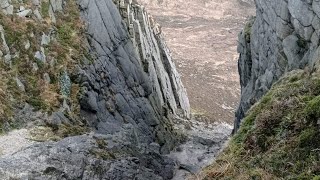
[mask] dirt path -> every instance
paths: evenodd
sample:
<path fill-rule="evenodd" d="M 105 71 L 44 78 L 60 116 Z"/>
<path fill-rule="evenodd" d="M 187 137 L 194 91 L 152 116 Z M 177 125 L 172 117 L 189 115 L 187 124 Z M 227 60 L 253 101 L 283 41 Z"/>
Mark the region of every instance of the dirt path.
<path fill-rule="evenodd" d="M 244 23 L 248 17 L 254 13 L 254 7 L 250 5 L 251 1 L 244 2 L 239 0 L 160 0 L 138 0 L 145 5 L 149 13 L 153 15 L 156 20 L 162 27 L 162 31 L 165 36 L 168 45 L 172 52 L 173 58 L 182 77 L 183 82 L 187 89 L 193 113 L 206 116 L 208 121 L 212 122 L 216 121 L 221 122 L 233 123 L 235 110 L 239 101 L 240 88 L 237 67 L 237 37 L 242 28 Z"/>

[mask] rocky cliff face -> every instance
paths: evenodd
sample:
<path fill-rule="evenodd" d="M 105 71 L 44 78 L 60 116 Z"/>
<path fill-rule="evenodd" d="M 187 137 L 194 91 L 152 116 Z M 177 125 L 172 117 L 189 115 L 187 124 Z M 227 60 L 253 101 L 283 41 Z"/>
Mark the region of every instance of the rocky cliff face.
<path fill-rule="evenodd" d="M 91 126 L 95 127 L 98 132 L 110 133 L 115 132 L 122 128 L 124 124 L 128 123 L 139 126 L 137 133 L 138 139 L 144 142 L 151 143 L 155 137 L 164 145 L 163 151 L 168 151 L 173 145 L 171 124 L 169 114 L 179 114 L 183 117 L 189 117 L 189 106 L 187 97 L 178 74 L 170 58 L 168 50 L 162 40 L 159 30 L 145 12 L 140 6 L 123 1 L 115 1 L 116 5 L 110 1 L 103 2 L 87 1 L 79 1 L 83 19 L 88 23 L 87 31 L 90 47 L 90 51 L 94 53 L 97 59 L 94 63 L 79 72 L 77 81 L 81 84 L 83 89 L 82 93 L 83 97 L 80 102 L 83 107 L 81 113 L 83 117 L 89 117 Z"/>
<path fill-rule="evenodd" d="M 170 57 L 170 53 L 161 35 L 161 29 L 145 11 L 142 7 L 128 0 L 81 0 L 75 1 L 51 0 L 26 2 L 1 0 L 0 5 L 2 9 L 0 16 L 1 54 L 1 74 L 5 81 L 0 89 L 0 99 L 7 95 L 11 97 L 7 103 L 0 103 L 0 114 L 4 114 L 1 127 L 5 131 L 10 131 L 14 128 L 26 128 L 29 133 L 25 139 L 31 139 L 33 145 L 23 147 L 17 152 L 8 152 L 0 156 L 0 177 L 7 179 L 128 179 L 169 179 L 173 176 L 175 165 L 173 160 L 164 156 L 181 140 L 181 135 L 173 130 L 172 116 L 190 118 L 190 109 L 188 99 L 180 78 Z M 25 24 L 27 28 L 22 30 L 15 27 L 16 23 Z"/>
<path fill-rule="evenodd" d="M 269 90 L 273 83 L 279 79 L 284 73 L 296 69 L 304 69 L 309 73 L 311 73 L 319 59 L 320 13 L 320 2 L 316 0 L 283 0 L 279 1 L 273 0 L 256 0 L 256 18 L 253 18 L 239 35 L 239 41 L 238 52 L 240 53 L 239 64 L 239 70 L 241 82 L 241 101 L 238 109 L 236 113 L 235 129 L 238 129 L 241 120 L 249 108 L 256 102 Z"/>

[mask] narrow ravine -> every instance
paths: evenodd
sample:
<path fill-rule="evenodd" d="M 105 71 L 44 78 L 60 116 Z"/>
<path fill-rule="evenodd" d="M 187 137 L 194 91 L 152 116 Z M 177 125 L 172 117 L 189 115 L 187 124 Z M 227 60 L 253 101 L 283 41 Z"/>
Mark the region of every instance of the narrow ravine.
<path fill-rule="evenodd" d="M 46 0 L 27 2 L 12 0 L 0 0 L 0 145 L 0 179 L 95 179 L 184 180 L 196 175 L 205 167 L 214 162 L 230 135 L 240 92 L 237 68 L 237 35 L 253 9 L 250 0 L 206 0 L 202 1 L 182 0 L 170 1 L 164 0 L 146 1 L 147 9 L 131 0 Z M 151 17 L 145 10 L 150 8 Z"/>
<path fill-rule="evenodd" d="M 214 162 L 217 156 L 229 138 L 233 127 L 234 115 L 237 105 L 239 101 L 240 89 L 237 60 L 238 60 L 237 45 L 238 34 L 242 29 L 247 20 L 255 13 L 254 3 L 250 0 L 224 0 L 194 1 L 190 0 L 184 1 L 161 1 L 139 0 L 140 3 L 144 5 L 146 9 L 162 27 L 162 31 L 178 70 L 181 74 L 182 80 L 185 85 L 191 105 L 191 110 L 193 116 L 191 120 L 186 120 L 179 118 L 175 118 L 175 127 L 178 131 L 182 131 L 187 137 L 185 142 L 174 149 L 169 156 L 177 161 L 179 168 L 173 180 L 184 180 L 192 177 L 196 177 L 200 170 Z"/>
<path fill-rule="evenodd" d="M 65 180 L 147 180 L 268 179 L 305 179 L 320 180 L 320 19 L 320 0 L 118 0 L 0 0 L 0 180 L 50 179 Z"/>
<path fill-rule="evenodd" d="M 232 124 L 234 120 L 234 114 L 239 102 L 240 92 L 240 85 L 237 61 L 239 56 L 237 52 L 237 44 L 238 36 L 248 19 L 255 14 L 255 7 L 252 0 L 176 0 L 172 1 L 168 0 L 138 0 L 154 18 L 156 22 L 160 24 L 162 32 L 169 48 L 171 50 L 172 58 L 176 65 L 177 69 L 181 75 L 181 79 L 187 90 L 192 112 L 196 115 L 201 115 L 207 118 L 208 123 L 219 122 L 224 122 Z"/>

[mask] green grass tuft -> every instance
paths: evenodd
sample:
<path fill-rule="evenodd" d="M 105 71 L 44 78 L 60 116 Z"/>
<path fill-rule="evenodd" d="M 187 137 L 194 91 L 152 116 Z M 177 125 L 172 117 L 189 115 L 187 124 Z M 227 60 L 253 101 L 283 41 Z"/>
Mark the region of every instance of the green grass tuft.
<path fill-rule="evenodd" d="M 41 14 L 43 18 L 49 17 L 49 12 L 50 4 L 49 0 L 45 1 L 42 1 L 41 4 Z"/>

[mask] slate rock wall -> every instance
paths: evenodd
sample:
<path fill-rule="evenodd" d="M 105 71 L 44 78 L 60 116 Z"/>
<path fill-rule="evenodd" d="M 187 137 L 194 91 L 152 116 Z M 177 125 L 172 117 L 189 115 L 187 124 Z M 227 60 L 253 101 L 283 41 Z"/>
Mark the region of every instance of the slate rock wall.
<path fill-rule="evenodd" d="M 86 118 L 91 125 L 100 133 L 112 133 L 121 130 L 122 126 L 128 123 L 137 127 L 137 136 L 138 140 L 144 143 L 150 143 L 157 139 L 167 153 L 174 145 L 174 136 L 172 133 L 172 124 L 169 114 L 190 118 L 190 112 L 189 103 L 186 93 L 179 76 L 170 58 L 168 50 L 163 41 L 158 28 L 143 9 L 138 5 L 128 1 L 111 1 L 91 1 L 83 0 L 79 2 L 83 18 L 87 23 L 88 39 L 90 46 L 90 51 L 94 54 L 97 59 L 91 64 L 79 71 L 78 80 L 81 84 L 82 92 L 80 101 L 82 106 L 82 116 Z"/>

